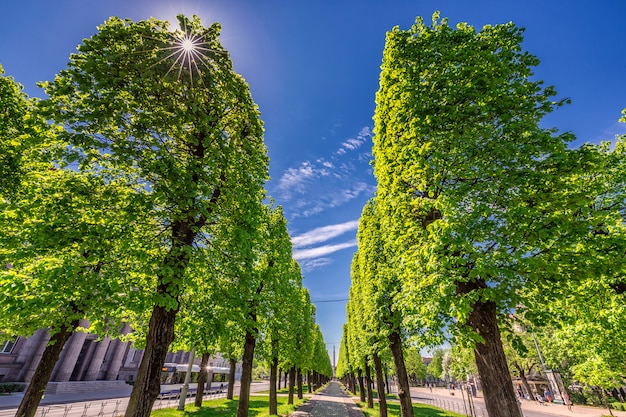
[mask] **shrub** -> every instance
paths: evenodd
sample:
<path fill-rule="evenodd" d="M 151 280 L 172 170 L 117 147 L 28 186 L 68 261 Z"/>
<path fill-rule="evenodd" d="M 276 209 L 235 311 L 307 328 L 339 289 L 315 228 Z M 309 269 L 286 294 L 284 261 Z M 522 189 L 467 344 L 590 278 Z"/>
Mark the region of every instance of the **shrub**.
<path fill-rule="evenodd" d="M 0 383 L 0 393 L 7 393 L 20 392 L 24 390 L 24 385 L 16 383 Z"/>

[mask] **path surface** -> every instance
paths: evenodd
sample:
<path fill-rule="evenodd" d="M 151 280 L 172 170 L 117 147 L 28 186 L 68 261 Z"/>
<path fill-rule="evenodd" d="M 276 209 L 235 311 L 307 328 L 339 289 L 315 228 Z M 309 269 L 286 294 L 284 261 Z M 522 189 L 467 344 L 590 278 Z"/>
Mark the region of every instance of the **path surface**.
<path fill-rule="evenodd" d="M 313 396 L 306 404 L 299 408 L 296 412 L 291 414 L 292 417 L 363 417 L 364 415 L 355 404 L 351 397 L 347 395 L 337 381 L 331 381 L 324 389 Z"/>

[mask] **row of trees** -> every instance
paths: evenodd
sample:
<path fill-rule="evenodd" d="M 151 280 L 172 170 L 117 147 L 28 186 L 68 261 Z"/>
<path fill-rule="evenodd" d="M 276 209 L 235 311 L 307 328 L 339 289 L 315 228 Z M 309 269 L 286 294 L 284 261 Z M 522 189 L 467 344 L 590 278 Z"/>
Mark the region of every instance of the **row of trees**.
<path fill-rule="evenodd" d="M 523 30 L 511 23 L 484 27 L 480 32 L 463 22 L 452 28 L 435 13 L 430 27 L 419 18 L 410 30 L 393 29 L 387 35 L 376 102 L 373 153 L 378 193 L 364 208 L 358 234 L 358 250 L 353 263 L 347 327 L 341 356 L 343 372 L 355 372 L 366 366 L 363 359 L 392 353 L 397 376 L 403 416 L 411 416 L 410 401 L 402 400 L 408 385 L 397 345 L 410 342 L 419 347 L 435 346 L 445 340 L 473 350 L 490 417 L 520 415 L 503 346 L 503 338 L 515 341 L 514 323 L 537 329 L 547 325 L 569 346 L 554 358 L 569 360 L 566 353 L 577 347 L 577 364 L 572 368 L 579 379 L 602 367 L 613 369 L 610 380 L 617 381 L 626 359 L 616 333 L 623 334 L 622 317 L 626 244 L 625 135 L 614 142 L 570 148 L 574 135 L 541 126 L 543 118 L 568 100 L 554 101 L 555 90 L 532 77 L 538 59 L 521 48 Z M 577 314 L 577 306 L 593 304 L 586 314 Z M 565 338 L 569 331 L 577 336 Z"/>
<path fill-rule="evenodd" d="M 123 323 L 131 323 L 134 342 L 145 350 L 126 415 L 147 417 L 160 390 L 160 373 L 167 351 L 174 347 L 199 352 L 205 365 L 211 353 L 220 352 L 233 363 L 242 357 L 243 371 L 238 416 L 246 416 L 254 351 L 273 366 L 331 376 L 332 370 L 308 292 L 303 287 L 299 265 L 292 259 L 291 244 L 282 210 L 267 198 L 263 185 L 268 177 L 268 161 L 258 109 L 243 78 L 233 70 L 229 55 L 219 42 L 220 24 L 203 27 L 199 19 L 179 16 L 180 30 L 171 31 L 167 22 L 152 19 L 138 22 L 111 18 L 79 46 L 67 65 L 51 82 L 40 83 L 48 98 L 42 100 L 28 99 L 14 79 L 1 75 L 0 166 L 0 263 L 0 286 L 5 297 L 0 314 L 1 334 L 27 336 L 44 327 L 52 336 L 16 416 L 33 416 L 65 341 L 86 317 L 91 323 L 90 332 L 117 337 Z M 276 410 L 275 391 L 269 408 Z"/>

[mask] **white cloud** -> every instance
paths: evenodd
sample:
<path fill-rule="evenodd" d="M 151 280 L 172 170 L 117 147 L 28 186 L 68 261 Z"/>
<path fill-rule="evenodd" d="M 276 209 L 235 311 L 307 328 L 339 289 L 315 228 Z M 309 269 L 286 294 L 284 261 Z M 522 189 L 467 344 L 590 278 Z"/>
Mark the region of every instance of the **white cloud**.
<path fill-rule="evenodd" d="M 369 127 L 363 127 L 359 133 L 356 138 L 351 138 L 342 143 L 340 149 L 336 151 L 336 154 L 341 155 L 347 153 L 348 151 L 357 149 L 367 141 L 372 139 L 372 133 Z"/>
<path fill-rule="evenodd" d="M 355 239 L 350 241 L 338 244 L 331 245 L 327 245 L 314 248 L 302 249 L 293 251 L 293 258 L 299 260 L 323 257 L 338 251 L 349 248 L 357 246 L 357 241 Z"/>
<path fill-rule="evenodd" d="M 339 207 L 361 197 L 370 198 L 374 193 L 376 188 L 370 163 L 371 157 L 370 151 L 364 152 L 358 150 L 365 142 L 371 140 L 371 131 L 369 127 L 363 127 L 355 138 L 350 138 L 339 145 L 339 150 L 331 153 L 329 158 L 322 156 L 312 160 L 308 160 L 286 170 L 279 179 L 277 185 L 269 191 L 285 209 L 286 216 L 290 219 L 311 217 L 327 210 Z"/>
<path fill-rule="evenodd" d="M 317 228 L 299 235 L 292 238 L 292 244 L 294 248 L 298 248 L 324 242 L 350 231 L 357 230 L 359 221 L 358 219 L 339 224 L 325 226 Z"/>
<path fill-rule="evenodd" d="M 304 259 L 299 261 L 301 268 L 302 272 L 310 272 L 316 269 L 324 267 L 333 263 L 335 261 L 331 258 L 317 258 L 315 259 Z"/>

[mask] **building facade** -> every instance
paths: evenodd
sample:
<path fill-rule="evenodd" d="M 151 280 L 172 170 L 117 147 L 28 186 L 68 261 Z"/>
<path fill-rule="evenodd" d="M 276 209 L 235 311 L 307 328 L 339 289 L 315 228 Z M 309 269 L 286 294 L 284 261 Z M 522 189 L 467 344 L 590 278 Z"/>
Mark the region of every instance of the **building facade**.
<path fill-rule="evenodd" d="M 81 391 L 89 391 L 90 386 L 95 390 L 128 388 L 127 382 L 135 381 L 144 351 L 133 348 L 132 343 L 108 337 L 99 340 L 97 335 L 75 331 L 67 341 L 54 368 L 46 392 L 76 391 L 79 385 Z M 18 337 L 10 340 L 0 341 L 2 349 L 0 353 L 0 382 L 30 383 L 51 335 L 45 330 L 39 330 L 29 337 Z M 174 363 L 188 363 L 190 353 L 182 351 L 168 353 L 165 362 Z M 228 361 L 218 355 L 211 358 L 211 364 L 214 366 L 229 367 Z M 120 333 L 127 334 L 131 331 L 129 326 L 125 326 Z M 89 323 L 84 321 L 80 326 L 88 329 Z M 196 358 L 195 363 L 199 364 L 200 360 Z"/>

